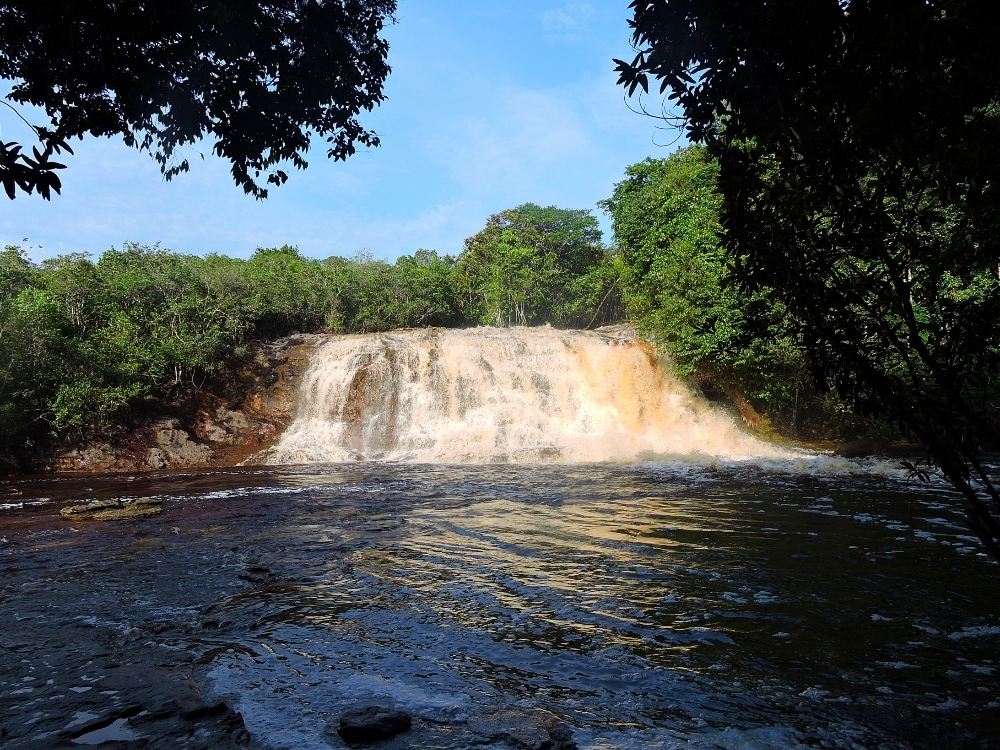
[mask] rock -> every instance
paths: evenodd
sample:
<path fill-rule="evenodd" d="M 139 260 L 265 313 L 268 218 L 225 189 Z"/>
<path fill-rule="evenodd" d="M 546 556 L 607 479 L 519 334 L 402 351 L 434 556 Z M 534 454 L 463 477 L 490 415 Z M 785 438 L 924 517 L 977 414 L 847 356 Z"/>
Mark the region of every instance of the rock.
<path fill-rule="evenodd" d="M 121 499 L 101 500 L 65 507 L 60 510 L 60 515 L 70 520 L 133 520 L 152 517 L 158 515 L 162 512 L 162 501 L 150 498 L 131 499 Z"/>
<path fill-rule="evenodd" d="M 227 443 L 231 441 L 231 437 L 224 427 L 209 419 L 205 421 L 202 429 L 205 439 L 215 443 Z"/>
<path fill-rule="evenodd" d="M 541 709 L 493 711 L 468 720 L 468 729 L 481 739 L 482 743 L 505 742 L 523 750 L 576 750 L 572 728 L 552 713 Z"/>
<path fill-rule="evenodd" d="M 70 722 L 59 734 L 60 746 L 93 745 L 124 747 L 180 748 L 184 750 L 201 750 L 205 748 L 246 748 L 251 741 L 241 716 L 223 702 L 206 703 L 202 700 L 200 687 L 191 678 L 175 678 L 144 665 L 132 665 L 133 669 L 117 676 L 105 675 L 104 683 L 128 692 L 127 702 L 122 706 L 110 709 L 104 701 L 87 702 L 85 711 L 76 711 L 77 716 L 94 716 L 91 720 Z"/>
<path fill-rule="evenodd" d="M 114 450 L 109 443 L 100 442 L 95 444 L 87 445 L 79 449 L 74 449 L 57 454 L 54 458 L 53 463 L 56 469 L 60 471 L 108 471 L 113 465 L 115 458 Z"/>
<path fill-rule="evenodd" d="M 181 428 L 178 419 L 169 419 L 160 421 L 156 426 L 155 439 L 158 447 L 166 457 L 169 463 L 178 463 L 183 465 L 207 463 L 213 452 L 206 446 L 192 441 L 189 434 Z"/>
<path fill-rule="evenodd" d="M 879 449 L 879 443 L 873 440 L 867 440 L 863 439 L 859 440 L 850 441 L 841 445 L 835 452 L 836 455 L 846 458 L 859 458 L 871 456 Z"/>
<path fill-rule="evenodd" d="M 310 351 L 324 339 L 323 335 L 299 334 L 272 341 L 251 342 L 248 356 L 235 358 L 225 370 L 214 374 L 201 384 L 177 383 L 151 402 L 139 405 L 121 423 L 111 427 L 93 428 L 84 435 L 52 436 L 21 456 L 0 454 L 0 472 L 14 470 L 85 472 L 136 472 L 263 463 L 267 456 L 259 455 L 268 448 L 292 418 L 298 380 L 308 364 Z"/>
<path fill-rule="evenodd" d="M 220 407 L 216 412 L 216 418 L 225 428 L 228 432 L 238 433 L 248 430 L 251 426 L 250 422 L 243 413 Z"/>
<path fill-rule="evenodd" d="M 348 745 L 362 745 L 388 739 L 411 728 L 412 720 L 410 715 L 405 712 L 374 705 L 349 710 L 340 717 L 336 731 Z"/>
<path fill-rule="evenodd" d="M 166 464 L 166 459 L 162 450 L 158 448 L 150 448 L 147 453 L 146 462 L 149 467 L 155 470 L 163 468 Z"/>
<path fill-rule="evenodd" d="M 251 424 L 248 418 L 242 413 L 223 407 L 217 407 L 214 419 L 206 418 L 201 428 L 201 433 L 203 437 L 211 442 L 232 445 L 236 443 L 237 437 L 250 430 Z"/>

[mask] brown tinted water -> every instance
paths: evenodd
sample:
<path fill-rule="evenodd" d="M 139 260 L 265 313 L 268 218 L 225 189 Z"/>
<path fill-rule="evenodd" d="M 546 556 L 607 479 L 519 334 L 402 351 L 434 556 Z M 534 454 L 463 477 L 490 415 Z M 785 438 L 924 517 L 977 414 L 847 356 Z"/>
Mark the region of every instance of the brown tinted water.
<path fill-rule="evenodd" d="M 0 482 L 0 745 L 17 749 L 67 743 L 65 726 L 94 717 L 113 717 L 127 699 L 122 674 L 186 668 L 206 693 L 239 710 L 256 747 L 337 748 L 340 740 L 323 732 L 327 723 L 353 704 L 379 703 L 408 709 L 421 723 L 420 747 L 462 747 L 465 720 L 487 709 L 540 706 L 571 724 L 580 748 L 837 748 L 996 747 L 1000 741 L 1000 698 L 996 697 L 1000 619 L 996 615 L 1000 572 L 962 525 L 959 501 L 944 487 L 915 486 L 891 471 L 800 473 L 793 466 L 677 463 L 634 466 L 471 466 L 356 464 L 274 467 L 141 477 L 25 478 Z M 63 520 L 58 508 L 83 499 L 151 496 L 164 500 L 164 514 L 141 521 L 88 522 Z M 156 742 L 127 717 L 106 730 L 123 742 Z"/>

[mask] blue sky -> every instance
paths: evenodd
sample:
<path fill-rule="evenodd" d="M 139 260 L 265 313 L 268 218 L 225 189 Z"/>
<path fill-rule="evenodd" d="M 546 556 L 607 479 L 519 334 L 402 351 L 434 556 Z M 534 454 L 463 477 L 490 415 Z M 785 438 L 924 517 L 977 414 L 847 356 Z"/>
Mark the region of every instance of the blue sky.
<path fill-rule="evenodd" d="M 310 165 L 263 202 L 254 201 L 232 183 L 225 161 L 192 153 L 192 172 L 165 183 L 152 159 L 114 140 L 90 138 L 76 143 L 63 175 L 63 194 L 46 203 L 35 196 L 4 200 L 0 221 L 0 242 L 26 245 L 34 259 L 72 252 L 94 253 L 130 241 L 161 245 L 179 252 L 248 256 L 257 247 L 293 244 L 310 257 L 351 256 L 362 249 L 387 260 L 424 248 L 457 255 L 463 239 L 481 229 L 490 214 L 526 202 L 592 210 L 622 176 L 626 166 L 648 156 L 665 157 L 677 135 L 658 129 L 656 121 L 630 111 L 614 78 L 612 57 L 630 58 L 627 1 L 466 3 L 455 0 L 399 0 L 398 24 L 388 29 L 392 73 L 386 85 L 387 102 L 361 120 L 380 135 L 383 145 L 339 163 L 328 161 L 318 147 L 308 158 Z M 3 140 L 30 141 L 25 129 L 7 108 L 0 115 Z"/>

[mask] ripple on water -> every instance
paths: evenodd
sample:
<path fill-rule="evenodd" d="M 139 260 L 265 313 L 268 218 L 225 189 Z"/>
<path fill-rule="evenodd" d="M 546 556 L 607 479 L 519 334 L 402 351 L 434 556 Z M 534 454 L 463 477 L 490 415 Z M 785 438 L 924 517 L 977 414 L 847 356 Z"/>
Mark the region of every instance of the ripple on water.
<path fill-rule="evenodd" d="M 1000 623 L 991 611 L 1000 569 L 970 544 L 958 501 L 940 487 L 913 488 L 896 475 L 774 472 L 748 466 L 396 466 L 356 464 L 235 471 L 132 481 L 87 478 L 90 494 L 164 497 L 166 511 L 159 520 L 77 529 L 34 506 L 8 510 L 7 540 L 20 557 L 2 585 L 9 626 L 56 622 L 66 609 L 95 632 L 115 632 L 135 647 L 190 652 L 210 669 L 213 693 L 232 698 L 254 736 L 276 747 L 327 747 L 324 725 L 351 704 L 380 701 L 406 708 L 433 730 L 442 747 L 466 718 L 487 709 L 538 706 L 573 724 L 581 747 L 863 747 L 909 740 L 915 714 L 950 744 L 972 731 L 991 743 L 998 739 L 991 702 Z M 44 482 L 35 489 L 58 498 Z"/>

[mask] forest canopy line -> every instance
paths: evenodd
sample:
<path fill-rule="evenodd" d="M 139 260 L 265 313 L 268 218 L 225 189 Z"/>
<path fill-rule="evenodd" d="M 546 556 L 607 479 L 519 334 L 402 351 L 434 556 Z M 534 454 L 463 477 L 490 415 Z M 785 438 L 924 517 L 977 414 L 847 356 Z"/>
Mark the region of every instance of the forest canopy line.
<path fill-rule="evenodd" d="M 407 327 L 532 323 L 582 327 L 610 322 L 619 313 L 612 296 L 616 278 L 612 256 L 603 245 L 596 220 L 589 212 L 525 205 L 492 217 L 486 229 L 469 239 L 457 259 L 424 249 L 390 263 L 361 254 L 354 258 L 307 259 L 292 247 L 260 249 L 247 261 L 216 255 L 200 257 L 132 244 L 105 252 L 95 261 L 79 253 L 32 264 L 18 246 L 0 252 L 0 440 L 7 450 L 51 432 L 110 427 L 136 406 L 220 371 L 246 352 L 247 341 L 301 331 L 364 333 Z"/>

